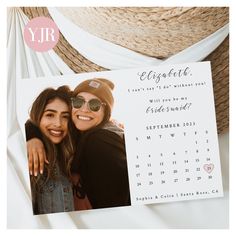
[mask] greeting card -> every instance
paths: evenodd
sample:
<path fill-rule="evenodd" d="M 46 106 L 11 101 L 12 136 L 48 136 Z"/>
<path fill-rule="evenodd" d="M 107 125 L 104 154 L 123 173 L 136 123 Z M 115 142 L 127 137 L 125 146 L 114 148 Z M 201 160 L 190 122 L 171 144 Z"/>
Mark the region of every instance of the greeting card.
<path fill-rule="evenodd" d="M 41 141 L 44 147 L 45 156 L 51 161 L 45 162 L 42 174 L 38 168 L 37 176 L 31 175 L 32 200 L 35 214 L 40 214 L 58 212 L 155 203 L 188 200 L 222 197 L 223 193 L 213 93 L 210 62 L 191 63 L 110 71 L 89 73 L 32 79 L 18 79 L 17 84 L 17 115 L 24 133 L 26 128 L 26 138 L 28 142 L 34 138 Z M 30 167 L 35 171 L 34 159 L 40 155 L 27 151 L 33 160 Z"/>

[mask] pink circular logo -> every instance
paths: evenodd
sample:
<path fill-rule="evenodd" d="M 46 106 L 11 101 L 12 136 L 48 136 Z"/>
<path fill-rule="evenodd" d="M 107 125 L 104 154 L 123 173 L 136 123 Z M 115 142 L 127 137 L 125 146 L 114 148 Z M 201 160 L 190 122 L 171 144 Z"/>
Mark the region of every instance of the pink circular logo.
<path fill-rule="evenodd" d="M 32 49 L 39 52 L 45 52 L 53 48 L 57 43 L 59 39 L 59 31 L 57 25 L 50 18 L 44 17 L 36 17 L 29 21 L 25 27 L 24 32 L 24 38 L 27 45 Z"/>

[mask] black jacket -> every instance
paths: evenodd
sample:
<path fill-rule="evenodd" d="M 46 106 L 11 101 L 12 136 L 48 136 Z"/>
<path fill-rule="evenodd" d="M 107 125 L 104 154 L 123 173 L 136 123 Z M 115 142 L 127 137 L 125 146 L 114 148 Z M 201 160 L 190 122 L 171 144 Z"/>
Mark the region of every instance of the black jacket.
<path fill-rule="evenodd" d="M 98 208 L 122 206 L 130 205 L 130 197 L 128 177 L 126 154 L 124 140 L 116 133 L 106 129 L 97 129 L 83 137 L 83 135 L 78 139 L 77 150 L 72 166 L 77 169 L 80 174 L 82 182 L 82 185 L 90 201 L 93 208 Z"/>

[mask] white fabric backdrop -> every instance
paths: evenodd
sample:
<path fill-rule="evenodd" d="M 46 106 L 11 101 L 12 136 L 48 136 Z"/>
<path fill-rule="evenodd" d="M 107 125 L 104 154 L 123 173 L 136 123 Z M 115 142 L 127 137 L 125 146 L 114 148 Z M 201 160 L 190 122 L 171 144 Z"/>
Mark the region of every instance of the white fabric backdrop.
<path fill-rule="evenodd" d="M 228 172 L 228 147 L 229 137 L 228 133 L 219 136 L 220 151 L 222 170 L 224 193 L 224 198 L 210 199 L 147 205 L 135 207 L 126 207 L 66 213 L 51 214 L 40 216 L 32 216 L 27 159 L 26 155 L 25 142 L 16 117 L 16 86 L 15 88 L 16 79 L 29 78 L 34 79 L 41 76 L 65 74 L 71 74 L 74 72 L 52 51 L 45 53 L 36 53 L 29 49 L 24 43 L 22 34 L 25 24 L 29 21 L 19 8 L 11 8 L 8 12 L 8 29 L 7 33 L 8 39 L 7 43 L 8 55 L 8 140 L 7 149 L 8 153 L 7 170 L 8 201 L 7 206 L 8 217 L 7 218 L 8 228 L 29 228 L 33 229 L 40 228 L 228 228 L 228 213 L 229 209 L 228 202 L 229 189 Z M 138 54 L 95 37 L 83 31 L 71 23 L 66 21 L 55 8 L 50 8 L 50 13 L 54 19 L 60 30 L 69 42 L 82 54 L 92 61 L 100 65 L 110 69 L 115 69 L 146 65 L 157 65 L 164 62 Z M 164 63 L 177 63 L 195 61 L 199 61 L 207 55 L 219 45 L 228 34 L 228 26 L 226 26 L 214 34 L 199 43 L 168 59 Z M 68 31 L 72 35 L 79 34 L 81 39 L 74 45 L 73 38 L 68 37 Z M 100 57 L 101 53 L 100 49 L 107 51 L 106 57 Z M 86 49 L 84 42 L 91 46 Z M 90 50 L 93 45 L 95 50 Z"/>

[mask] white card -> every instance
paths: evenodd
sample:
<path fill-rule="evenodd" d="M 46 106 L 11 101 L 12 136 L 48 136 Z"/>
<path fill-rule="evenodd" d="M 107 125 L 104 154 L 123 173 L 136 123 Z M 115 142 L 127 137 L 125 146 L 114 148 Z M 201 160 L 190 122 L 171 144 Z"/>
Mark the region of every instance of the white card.
<path fill-rule="evenodd" d="M 216 126 L 214 102 L 210 64 L 207 61 L 202 63 L 196 63 L 180 65 L 166 66 L 137 70 L 135 83 L 130 83 L 126 93 L 127 105 L 129 112 L 125 120 L 126 134 L 126 145 L 130 182 L 130 188 L 132 204 L 137 204 L 172 201 L 186 200 L 203 198 L 218 197 L 223 195 L 221 179 L 221 173 Z"/>
<path fill-rule="evenodd" d="M 34 99 L 45 87 L 57 87 L 61 85 L 69 85 L 72 89 L 81 81 L 97 77 L 111 80 L 115 85 L 114 95 L 115 99 L 114 111 L 111 116 L 125 125 L 125 140 L 131 200 L 131 205 L 187 200 L 218 197 L 223 196 L 223 192 L 217 132 L 210 62 L 193 63 L 123 70 L 99 72 L 60 76 L 50 78 L 24 79 L 17 80 L 17 115 L 24 134 L 24 123 L 28 118 L 28 111 Z"/>

